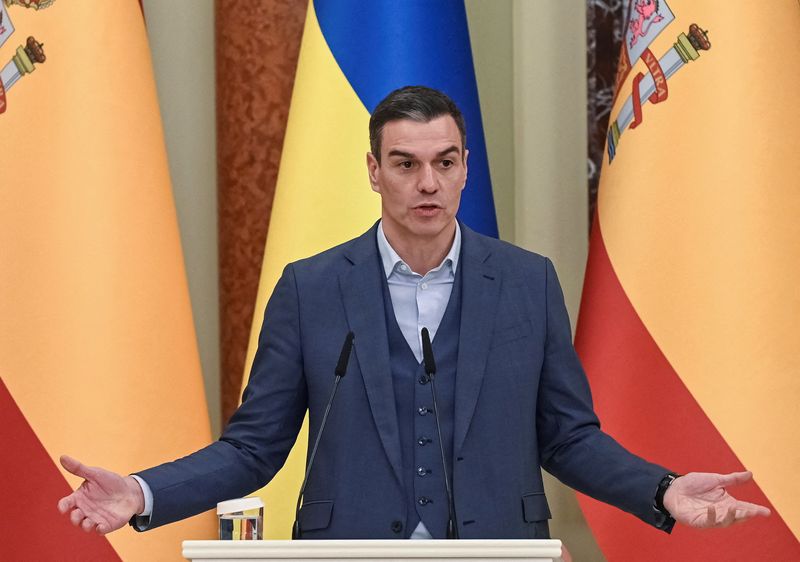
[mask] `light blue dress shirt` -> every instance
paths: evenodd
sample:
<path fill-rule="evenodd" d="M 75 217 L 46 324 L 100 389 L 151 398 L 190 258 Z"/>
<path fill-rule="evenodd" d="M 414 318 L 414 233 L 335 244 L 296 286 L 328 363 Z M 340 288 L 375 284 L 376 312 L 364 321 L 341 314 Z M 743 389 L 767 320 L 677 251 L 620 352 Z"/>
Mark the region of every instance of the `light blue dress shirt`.
<path fill-rule="evenodd" d="M 450 250 L 439 266 L 424 274 L 415 272 L 408 266 L 390 245 L 380 224 L 377 230 L 378 247 L 387 281 L 397 322 L 405 339 L 418 361 L 422 361 L 421 329 L 426 326 L 433 341 L 444 314 L 452 291 L 460 252 L 461 240 L 460 228 L 457 223 L 454 240 Z"/>

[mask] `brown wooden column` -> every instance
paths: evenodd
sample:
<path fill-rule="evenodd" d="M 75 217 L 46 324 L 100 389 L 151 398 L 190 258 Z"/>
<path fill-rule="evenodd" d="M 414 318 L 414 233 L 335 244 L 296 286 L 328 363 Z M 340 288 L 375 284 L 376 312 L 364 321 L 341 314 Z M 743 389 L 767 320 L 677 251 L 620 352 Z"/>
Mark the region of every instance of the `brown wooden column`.
<path fill-rule="evenodd" d="M 588 187 L 589 205 L 589 222 L 590 230 L 596 202 L 606 137 L 611 108 L 613 102 L 616 72 L 625 30 L 624 28 L 631 5 L 631 0 L 587 0 L 587 94 L 589 183 Z"/>
<path fill-rule="evenodd" d="M 218 215 L 220 290 L 221 392 L 223 426 L 237 407 L 266 238 L 307 5 L 307 0 L 216 0 L 215 5 L 217 145 L 218 180 Z"/>

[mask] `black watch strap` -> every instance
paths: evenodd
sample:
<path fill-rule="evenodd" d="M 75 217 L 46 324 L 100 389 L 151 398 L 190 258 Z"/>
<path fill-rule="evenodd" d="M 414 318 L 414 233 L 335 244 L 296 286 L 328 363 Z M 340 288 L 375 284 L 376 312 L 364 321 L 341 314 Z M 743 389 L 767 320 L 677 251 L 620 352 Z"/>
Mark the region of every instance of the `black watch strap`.
<path fill-rule="evenodd" d="M 672 517 L 668 510 L 664 507 L 663 501 L 667 490 L 679 476 L 677 473 L 671 472 L 664 476 L 660 482 L 659 482 L 655 498 L 655 508 L 667 517 Z"/>

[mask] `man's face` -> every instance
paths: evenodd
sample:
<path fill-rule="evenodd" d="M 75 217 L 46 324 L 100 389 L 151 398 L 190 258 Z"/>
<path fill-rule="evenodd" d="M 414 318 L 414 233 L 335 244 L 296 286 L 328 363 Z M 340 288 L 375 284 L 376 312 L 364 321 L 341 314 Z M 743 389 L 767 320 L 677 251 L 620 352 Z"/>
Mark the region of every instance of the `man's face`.
<path fill-rule="evenodd" d="M 391 121 L 384 126 L 381 139 L 381 164 L 370 152 L 366 157 L 372 189 L 381 195 L 383 225 L 388 237 L 394 237 L 409 241 L 434 238 L 445 233 L 453 226 L 467 175 L 466 162 L 468 151 L 464 150 L 457 125 L 451 116 L 445 115 L 424 123 L 406 119 Z"/>

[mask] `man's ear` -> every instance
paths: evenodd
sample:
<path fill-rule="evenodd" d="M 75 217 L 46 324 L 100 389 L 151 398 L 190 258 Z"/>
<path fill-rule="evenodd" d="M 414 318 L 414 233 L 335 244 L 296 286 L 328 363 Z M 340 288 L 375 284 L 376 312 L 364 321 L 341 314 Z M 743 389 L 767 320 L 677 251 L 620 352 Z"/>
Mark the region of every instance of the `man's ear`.
<path fill-rule="evenodd" d="M 464 180 L 464 184 L 462 187 L 462 191 L 466 185 L 467 178 L 468 174 L 468 169 L 467 162 L 469 154 L 469 150 L 465 148 L 464 151 L 464 156 L 463 161 L 465 176 Z"/>
<path fill-rule="evenodd" d="M 377 177 L 379 173 L 380 165 L 374 155 L 369 151 L 366 155 L 366 161 L 370 183 L 373 190 L 374 191 L 379 193 L 379 190 Z"/>

